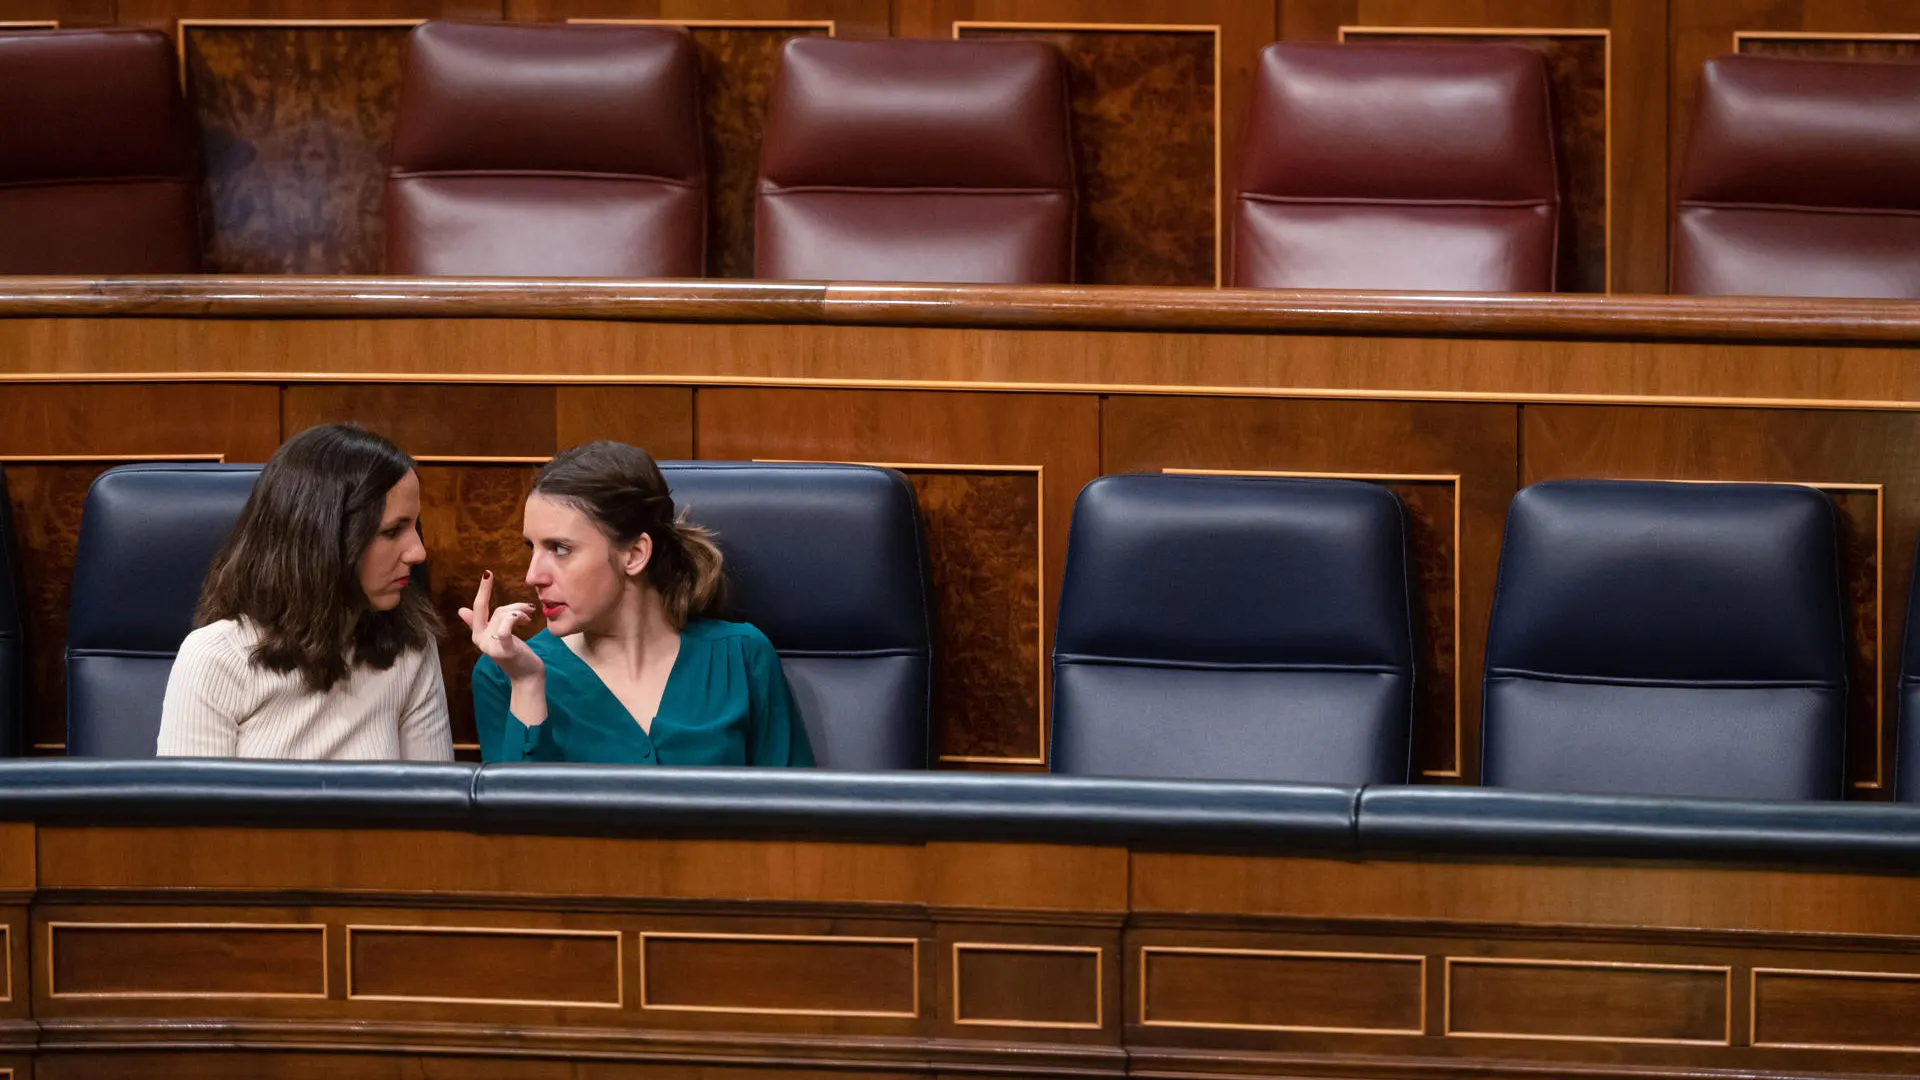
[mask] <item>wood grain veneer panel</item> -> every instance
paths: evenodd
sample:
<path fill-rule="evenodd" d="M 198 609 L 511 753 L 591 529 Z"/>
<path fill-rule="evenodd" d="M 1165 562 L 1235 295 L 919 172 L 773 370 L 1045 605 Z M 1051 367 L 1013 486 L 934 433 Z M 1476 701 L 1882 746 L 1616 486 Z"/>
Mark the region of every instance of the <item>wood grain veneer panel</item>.
<path fill-rule="evenodd" d="M 557 387 L 554 391 L 556 450 L 599 439 L 613 439 L 645 448 L 659 461 L 694 458 L 693 429 L 693 391 L 687 387 L 617 386 Z"/>
<path fill-rule="evenodd" d="M 402 450 L 415 457 L 547 457 L 558 448 L 555 386 L 496 384 L 399 385 L 376 383 L 336 383 L 286 386 L 281 396 L 282 426 L 288 437 L 320 423 L 355 421 L 394 441 Z"/>
<path fill-rule="evenodd" d="M 1792 482 L 1820 487 L 1835 499 L 1841 538 L 1842 582 L 1848 592 L 1852 655 L 1848 781 L 1853 797 L 1887 798 L 1897 708 L 1898 628 L 1903 626 L 1912 567 L 1909 557 L 1920 531 L 1920 416 L 1906 413 L 1857 413 L 1781 410 L 1527 406 L 1523 410 L 1523 484 L 1563 477 Z"/>
<path fill-rule="evenodd" d="M 145 925 L 119 924 L 51 923 L 46 928 L 50 980 L 48 992 L 52 998 L 234 997 L 239 998 L 325 997 L 327 993 L 325 933 L 324 927 L 155 923 Z"/>
<path fill-rule="evenodd" d="M 363 274 L 379 272 L 384 264 L 384 174 L 396 115 L 406 26 L 191 26 L 183 31 L 187 94 L 201 126 L 206 198 L 203 208 L 203 266 L 209 272 Z"/>
<path fill-rule="evenodd" d="M 1421 1034 L 1424 1025 L 1425 971 L 1423 957 L 1258 950 L 1146 947 L 1140 957 L 1141 1022 L 1151 1027 L 1294 1031 L 1330 1033 Z"/>
<path fill-rule="evenodd" d="M 425 1002 L 495 1002 L 503 1004 L 619 1007 L 623 1004 L 620 932 L 381 926 L 360 925 L 347 928 L 348 998 Z"/>
<path fill-rule="evenodd" d="M 644 1010 L 912 1018 L 918 1015 L 918 945 L 914 939 L 875 939 L 763 935 L 745 936 L 642 933 L 640 940 Z"/>
<path fill-rule="evenodd" d="M 1755 1046 L 1788 1047 L 1920 1050 L 1920 1031 L 1913 1020 L 1920 1015 L 1920 974 L 1882 971 L 1833 971 L 1757 968 L 1752 973 L 1752 1041 Z"/>
<path fill-rule="evenodd" d="M 1556 961 L 1494 960 L 1452 957 L 1447 960 L 1447 1035 L 1465 1036 L 1665 1043 L 1724 1044 L 1730 1042 L 1730 971 L 1719 968 Z"/>
<path fill-rule="evenodd" d="M 1092 397 L 754 389 L 699 390 L 696 437 L 702 458 L 847 461 L 894 465 L 909 474 L 925 494 L 921 507 L 935 587 L 935 658 L 976 658 L 996 664 L 995 669 L 958 679 L 943 692 L 936 754 L 983 764 L 1036 764 L 1044 760 L 1045 686 L 1036 672 L 1048 652 L 1073 496 L 1098 470 L 1098 404 Z M 1004 567 L 994 578 L 1015 583 L 975 596 L 980 566 Z M 1045 564 L 1029 578 L 1016 562 L 1030 559 L 1035 544 Z M 1041 634 L 1027 610 L 1038 613 Z"/>
<path fill-rule="evenodd" d="M 960 942 L 953 947 L 954 983 L 954 1020 L 959 1024 L 1071 1028 L 1099 1028 L 1103 1022 L 1103 965 L 1101 949 Z"/>

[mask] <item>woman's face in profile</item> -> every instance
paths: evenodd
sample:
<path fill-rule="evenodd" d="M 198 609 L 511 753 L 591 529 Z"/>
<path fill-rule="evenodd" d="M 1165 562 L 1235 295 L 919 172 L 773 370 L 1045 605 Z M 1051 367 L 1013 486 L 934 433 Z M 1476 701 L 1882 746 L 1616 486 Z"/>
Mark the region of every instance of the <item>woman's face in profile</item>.
<path fill-rule="evenodd" d="M 618 607 L 628 576 L 608 537 L 589 516 L 568 502 L 534 493 L 525 504 L 523 532 L 532 552 L 525 582 L 537 592 L 539 606 L 551 633 L 562 638 L 591 626 Z"/>
<path fill-rule="evenodd" d="M 387 494 L 379 528 L 362 553 L 359 564 L 359 580 L 371 607 L 381 612 L 399 607 L 409 581 L 412 568 L 425 560 L 426 552 L 417 527 L 420 510 L 420 484 L 416 473 L 409 471 Z"/>

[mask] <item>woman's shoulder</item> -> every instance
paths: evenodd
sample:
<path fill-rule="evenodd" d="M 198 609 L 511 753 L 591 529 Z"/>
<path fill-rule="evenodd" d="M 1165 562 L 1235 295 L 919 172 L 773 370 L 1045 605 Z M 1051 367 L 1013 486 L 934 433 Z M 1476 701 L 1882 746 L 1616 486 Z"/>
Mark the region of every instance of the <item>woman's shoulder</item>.
<path fill-rule="evenodd" d="M 258 642 L 258 633 L 247 623 L 238 619 L 225 619 L 208 623 L 193 630 L 184 638 L 175 661 L 194 659 L 217 662 L 234 661 L 250 663 L 252 649 Z"/>
<path fill-rule="evenodd" d="M 751 623 L 709 619 L 697 619 L 689 622 L 682 632 L 683 638 L 736 652 L 750 659 L 772 658 L 777 656 L 776 650 L 762 631 Z"/>

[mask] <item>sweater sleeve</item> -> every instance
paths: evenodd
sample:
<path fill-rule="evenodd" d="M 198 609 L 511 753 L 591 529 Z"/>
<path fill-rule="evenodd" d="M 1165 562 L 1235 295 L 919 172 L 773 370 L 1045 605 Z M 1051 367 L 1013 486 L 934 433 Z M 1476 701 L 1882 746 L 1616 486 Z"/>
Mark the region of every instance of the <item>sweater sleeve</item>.
<path fill-rule="evenodd" d="M 226 624 L 216 624 L 191 633 L 183 643 L 170 672 L 163 700 L 161 725 L 157 742 L 157 756 L 212 757 L 236 757 L 238 752 L 239 724 L 250 712 L 248 698 L 250 661 L 246 647 L 235 639 Z"/>
<path fill-rule="evenodd" d="M 400 754 L 404 761 L 449 761 L 454 759 L 448 706 L 443 675 L 436 643 L 429 642 L 425 650 L 414 659 L 417 664 L 406 708 L 400 723 Z"/>

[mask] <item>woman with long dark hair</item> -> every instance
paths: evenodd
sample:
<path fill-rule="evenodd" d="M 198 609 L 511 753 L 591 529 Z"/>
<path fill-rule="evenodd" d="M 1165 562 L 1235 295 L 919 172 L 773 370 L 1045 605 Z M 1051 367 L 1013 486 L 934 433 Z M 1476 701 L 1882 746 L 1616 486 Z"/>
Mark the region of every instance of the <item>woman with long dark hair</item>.
<path fill-rule="evenodd" d="M 473 671 L 473 693 L 484 761 L 579 761 L 634 764 L 811 766 L 812 751 L 775 651 L 764 635 L 751 624 L 723 621 L 725 585 L 721 554 L 708 532 L 677 513 L 663 475 L 647 451 L 616 442 L 594 442 L 563 451 L 540 470 L 525 506 L 524 533 L 532 553 L 526 580 L 536 591 L 547 628 L 525 641 L 513 631 L 533 619 L 534 605 L 519 602 L 492 608 L 492 574 L 483 575 L 472 607 L 460 611 L 483 655 Z"/>
<path fill-rule="evenodd" d="M 352 423 L 309 428 L 284 444 L 266 464 L 227 541 L 215 556 L 203 589 L 194 631 L 184 641 L 168 680 L 158 743 L 159 755 L 334 760 L 452 760 L 452 747 L 446 699 L 436 645 L 439 621 L 421 580 L 413 571 L 426 558 L 419 532 L 420 486 L 413 462 L 391 442 Z"/>

